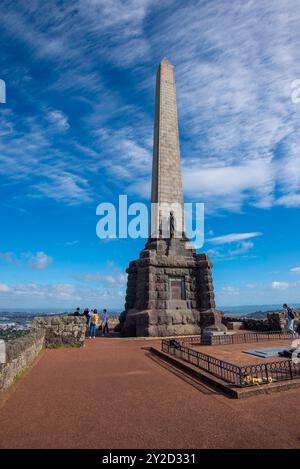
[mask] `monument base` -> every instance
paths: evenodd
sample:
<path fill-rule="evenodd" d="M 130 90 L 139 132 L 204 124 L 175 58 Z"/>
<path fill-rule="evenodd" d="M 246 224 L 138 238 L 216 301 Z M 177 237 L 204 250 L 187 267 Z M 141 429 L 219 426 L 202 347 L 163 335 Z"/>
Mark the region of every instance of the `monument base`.
<path fill-rule="evenodd" d="M 222 323 L 222 318 L 224 313 L 216 310 L 209 310 L 207 311 L 202 311 L 200 317 L 200 325 L 202 330 L 205 331 L 225 332 L 227 331 L 227 327 Z"/>
<path fill-rule="evenodd" d="M 165 336 L 196 335 L 208 327 L 213 327 L 217 330 L 227 330 L 221 321 L 222 316 L 215 308 L 214 296 L 211 273 L 212 265 L 209 258 L 206 254 L 197 254 L 194 248 L 188 245 L 186 237 L 178 239 L 150 239 L 141 253 L 139 259 L 131 262 L 127 270 L 128 278 L 125 311 L 125 319 L 122 325 L 121 336 Z"/>
<path fill-rule="evenodd" d="M 149 336 L 156 337 L 177 336 L 184 335 L 198 335 L 201 333 L 201 329 L 199 325 L 199 312 L 190 310 L 167 310 L 161 311 L 154 311 L 150 310 L 146 311 L 141 311 L 129 310 L 126 316 L 126 320 L 122 330 L 122 336 L 134 336 L 145 337 Z"/>

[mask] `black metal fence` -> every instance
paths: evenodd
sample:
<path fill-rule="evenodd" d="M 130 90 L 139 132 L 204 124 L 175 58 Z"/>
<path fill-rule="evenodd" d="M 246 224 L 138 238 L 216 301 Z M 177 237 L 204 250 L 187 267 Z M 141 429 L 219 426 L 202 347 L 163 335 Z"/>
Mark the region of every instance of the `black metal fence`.
<path fill-rule="evenodd" d="M 272 340 L 284 340 L 291 339 L 291 334 L 278 331 L 270 331 L 268 332 L 252 332 L 221 335 L 218 335 L 211 337 L 200 336 L 196 336 L 186 337 L 178 339 L 183 345 L 229 345 L 245 343 L 251 343 L 267 341 Z"/>
<path fill-rule="evenodd" d="M 225 345 L 246 343 L 250 343 L 261 342 L 271 340 L 285 340 L 291 338 L 291 334 L 278 331 L 271 331 L 269 332 L 251 332 L 240 334 L 241 333 L 235 334 L 230 334 L 224 335 L 214 336 L 212 342 L 213 345 Z M 203 336 L 201 343 L 204 344 L 205 342 Z"/>
<path fill-rule="evenodd" d="M 263 363 L 240 367 L 240 377 L 241 385 L 244 386 L 266 384 L 270 384 L 274 382 L 287 380 L 291 380 L 295 378 L 300 378 L 300 363 L 296 363 L 290 359 L 280 361 Z"/>
<path fill-rule="evenodd" d="M 208 373 L 221 379 L 226 382 L 239 387 L 259 385 L 266 384 L 270 384 L 277 381 L 290 380 L 296 378 L 300 378 L 300 363 L 296 363 L 290 359 L 274 362 L 268 362 L 245 366 L 240 366 L 216 358 L 208 355 L 186 346 L 179 342 L 177 346 L 172 345 L 175 341 L 166 340 L 162 340 L 162 350 L 167 353 L 175 356 L 191 364 Z"/>

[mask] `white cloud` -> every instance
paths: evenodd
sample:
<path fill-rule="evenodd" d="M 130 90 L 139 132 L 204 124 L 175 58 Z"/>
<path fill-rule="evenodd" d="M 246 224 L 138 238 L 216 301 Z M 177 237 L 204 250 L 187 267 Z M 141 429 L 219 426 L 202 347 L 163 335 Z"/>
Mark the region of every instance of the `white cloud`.
<path fill-rule="evenodd" d="M 234 233 L 226 235 L 211 238 L 207 239 L 207 242 L 218 245 L 220 244 L 224 244 L 245 240 L 263 235 L 262 234 L 261 232 L 250 232 L 248 233 Z M 251 246 L 247 244 L 243 247 L 249 248 L 253 246 L 253 243 Z"/>
<path fill-rule="evenodd" d="M 109 310 L 112 308 L 122 309 L 125 294 L 123 285 L 116 284 L 102 287 L 91 287 L 81 284 L 59 283 L 40 284 L 30 282 L 26 283 L 10 285 L 0 284 L 0 290 L 2 303 L 0 307 L 11 307 L 34 308 L 32 307 L 45 308 L 54 307 L 70 309 L 79 305 L 83 308 L 87 306 L 92 307 L 96 307 L 100 309 L 105 307 Z"/>
<path fill-rule="evenodd" d="M 247 283 L 246 286 L 246 288 L 253 289 L 257 289 L 259 287 L 258 284 L 254 283 Z"/>
<path fill-rule="evenodd" d="M 296 274 L 300 275 L 300 267 L 293 267 L 295 268 L 291 268 L 290 271 Z"/>
<path fill-rule="evenodd" d="M 23 119 L 24 132 L 15 131 L 9 139 L 1 139 L 0 144 L 0 174 L 3 174 L 13 182 L 23 183 L 26 196 L 31 197 L 47 197 L 70 205 L 89 202 L 91 199 L 91 186 L 87 178 L 83 175 L 86 171 L 88 166 L 86 162 L 83 162 L 74 155 L 67 152 L 63 152 L 53 144 L 51 134 L 47 126 L 43 127 L 41 120 L 38 115 L 34 118 Z M 19 117 L 13 114 L 8 117 L 19 126 Z M 0 115 L 0 124 L 8 118 L 6 115 Z"/>
<path fill-rule="evenodd" d="M 249 251 L 254 247 L 254 243 L 251 241 L 242 241 L 238 242 L 234 239 L 230 242 L 225 239 L 225 243 L 222 239 L 216 243 L 218 246 L 218 248 L 212 248 L 207 250 L 207 254 L 216 260 L 226 261 L 230 261 L 238 256 L 242 256 L 242 258 L 249 258 Z M 234 247 L 231 246 L 234 242 Z M 231 248 L 229 250 L 228 244 Z"/>
<path fill-rule="evenodd" d="M 74 285 L 65 283 L 51 284 L 46 284 L 27 283 L 21 284 L 11 285 L 9 289 L 10 295 L 15 299 L 22 298 L 26 301 L 32 301 L 33 303 L 37 300 L 45 300 L 50 299 L 56 302 L 61 300 L 62 302 L 71 300 L 73 301 L 82 299 L 81 298 Z"/>
<path fill-rule="evenodd" d="M 70 152 L 62 155 L 53 144 L 49 135 L 37 122 L 31 124 L 31 130 L 18 134 L 16 122 L 7 116 L 0 126 L 10 139 L 0 147 L 0 170 L 14 180 L 26 179 L 28 189 L 64 203 L 87 202 L 91 197 L 90 185 L 80 182 L 80 177 L 86 181 L 101 168 L 112 178 L 126 183 L 130 191 L 149 196 L 147 185 L 151 169 L 151 149 L 146 138 L 151 139 L 153 110 L 154 68 L 165 54 L 175 66 L 180 120 L 185 194 L 190 198 L 203 201 L 209 210 L 223 209 L 237 211 L 248 204 L 267 209 L 275 204 L 287 207 L 299 207 L 300 165 L 298 153 L 300 122 L 300 106 L 291 102 L 291 83 L 299 77 L 300 41 L 298 31 L 300 19 L 300 6 L 291 0 L 282 2 L 232 0 L 230 9 L 222 0 L 211 2 L 163 2 L 144 0 L 110 0 L 78 0 L 75 6 L 66 2 L 49 10 L 47 2 L 36 7 L 35 2 L 20 1 L 18 10 L 10 0 L 4 0 L 2 7 L 6 13 L 2 19 L 3 30 L 24 44 L 36 62 L 48 60 L 55 71 L 51 92 L 74 91 L 74 97 L 82 99 L 89 109 L 88 116 L 83 116 L 82 122 L 92 124 L 81 128 L 89 138 L 89 147 L 84 152 L 84 162 Z M 107 88 L 99 63 L 115 67 L 129 79 L 132 101 L 124 100 L 118 91 Z M 70 126 L 67 116 L 46 102 L 43 107 L 59 131 L 66 131 Z M 136 97 L 134 115 L 129 122 L 132 133 L 116 131 L 108 118 L 127 117 Z M 74 183 L 61 198 L 59 194 L 63 186 L 58 180 L 62 171 Z M 108 138 L 95 142 L 95 129 L 109 127 Z M 40 184 L 29 184 L 31 177 L 38 174 L 47 180 Z M 71 143 L 78 149 L 81 143 L 77 137 Z"/>
<path fill-rule="evenodd" d="M 272 169 L 267 159 L 265 160 L 251 161 L 240 165 L 230 164 L 224 164 L 224 161 L 219 161 L 218 165 L 215 164 L 207 167 L 202 167 L 199 161 L 190 166 L 185 167 L 183 175 L 185 192 L 188 197 L 196 199 L 202 202 L 209 201 L 209 207 L 214 206 L 217 208 L 226 208 L 232 210 L 239 210 L 244 201 L 252 199 L 252 204 L 268 205 L 272 198 L 272 193 L 274 189 L 274 184 L 272 176 Z"/>
<path fill-rule="evenodd" d="M 62 300 L 79 300 L 82 298 L 78 294 L 74 285 L 66 284 L 56 284 L 51 286 L 50 291 L 50 296 L 54 296 L 59 298 Z"/>
<path fill-rule="evenodd" d="M 296 208 L 300 207 L 300 194 L 289 194 L 291 195 L 286 195 L 281 197 L 276 201 L 276 205 L 280 205 L 285 207 L 288 208 Z"/>
<path fill-rule="evenodd" d="M 272 289 L 275 290 L 287 290 L 290 286 L 290 284 L 288 282 L 274 281 L 272 283 Z"/>
<path fill-rule="evenodd" d="M 0 283 L 0 293 L 5 293 L 10 291 L 10 288 L 8 287 L 9 286 L 3 283 Z"/>
<path fill-rule="evenodd" d="M 226 286 L 221 288 L 221 291 L 229 295 L 239 295 L 240 291 L 239 288 L 230 286 Z"/>
<path fill-rule="evenodd" d="M 222 254 L 219 249 L 215 249 L 215 248 L 213 249 L 209 249 L 206 251 L 209 256 L 220 257 L 222 257 Z"/>
<path fill-rule="evenodd" d="M 78 175 L 66 172 L 62 172 L 59 174 L 57 173 L 48 175 L 48 182 L 42 182 L 33 186 L 31 186 L 41 194 L 57 201 L 65 202 L 70 205 L 80 204 L 84 202 L 88 202 L 92 201 L 90 193 L 88 180 Z M 38 195 L 31 194 L 32 198 L 33 197 Z"/>
<path fill-rule="evenodd" d="M 72 241 L 67 241 L 65 244 L 68 246 L 73 246 L 79 244 L 79 240 L 74 240 Z"/>
<path fill-rule="evenodd" d="M 125 274 L 120 273 L 114 274 L 109 274 L 96 273 L 92 274 L 84 274 L 80 276 L 80 279 L 86 282 L 101 283 L 111 285 L 125 285 L 127 280 L 127 275 Z"/>
<path fill-rule="evenodd" d="M 102 150 L 105 149 L 109 157 L 105 158 L 101 163 L 109 175 L 130 185 L 135 176 L 136 180 L 132 186 L 140 188 L 144 186 L 145 175 L 147 175 L 146 185 L 149 187 L 150 173 L 152 165 L 152 149 L 151 144 L 145 137 L 144 133 L 140 133 L 139 129 L 134 133 L 132 128 L 124 127 L 120 130 L 113 131 L 105 128 L 98 129 L 94 134 L 94 139 Z M 149 199 L 150 190 L 147 195 Z M 114 155 L 118 155 L 117 159 Z M 149 128 L 150 134 L 152 132 Z"/>
<path fill-rule="evenodd" d="M 39 251 L 34 254 L 30 252 L 23 252 L 19 255 L 15 253 L 11 252 L 5 252 L 0 253 L 0 260 L 10 263 L 14 263 L 15 265 L 20 266 L 25 262 L 30 268 L 40 270 L 47 268 L 49 264 L 53 262 L 53 258 L 48 255 L 42 251 Z"/>
<path fill-rule="evenodd" d="M 237 244 L 239 245 L 235 248 L 237 249 L 230 250 L 229 253 L 231 255 L 238 255 L 247 253 L 249 250 L 253 248 L 254 244 L 252 241 L 243 241 L 240 243 Z"/>
<path fill-rule="evenodd" d="M 14 253 L 12 252 L 0 252 L 0 260 L 2 260 L 2 261 L 10 263 L 13 262 L 14 258 Z"/>
<path fill-rule="evenodd" d="M 140 180 L 127 186 L 126 189 L 127 190 L 129 194 L 134 194 L 141 198 L 150 200 L 151 190 L 151 183 L 150 176 L 148 179 L 144 180 Z"/>
<path fill-rule="evenodd" d="M 41 251 L 40 251 L 33 255 L 30 255 L 28 261 L 29 265 L 32 269 L 43 270 L 48 267 L 51 262 L 52 264 L 53 258 Z"/>
<path fill-rule="evenodd" d="M 58 8 L 54 6 L 50 10 L 46 4 L 41 3 L 37 9 L 35 4 L 27 4 L 21 0 L 22 6 L 16 11 L 8 0 L 4 2 L 3 7 L 6 13 L 2 23 L 3 28 L 18 37 L 38 59 L 47 59 L 53 61 L 56 65 L 56 73 L 66 69 L 65 64 L 71 64 L 75 82 L 78 70 L 89 70 L 93 64 L 103 59 L 121 67 L 127 67 L 150 55 L 149 43 L 144 34 L 144 23 L 149 7 L 153 10 L 160 3 L 156 0 L 111 0 L 107 2 L 100 0 L 76 0 L 76 5 L 66 2 Z M 92 41 L 93 47 L 89 47 Z"/>
<path fill-rule="evenodd" d="M 155 27 L 154 45 L 158 51 L 164 50 L 174 64 L 178 91 L 179 116 L 184 137 L 190 143 L 184 144 L 183 151 L 185 171 L 185 190 L 191 198 L 199 198 L 211 209 L 221 208 L 238 211 L 247 203 L 262 208 L 271 207 L 279 197 L 290 196 L 280 202 L 298 203 L 298 199 L 291 199 L 299 189 L 300 179 L 299 147 L 300 107 L 291 102 L 291 82 L 300 75 L 298 65 L 300 58 L 300 38 L 297 26 L 300 20 L 300 6 L 291 0 L 287 0 L 283 7 L 280 2 L 245 2 L 233 0 L 229 10 L 224 2 L 200 2 L 195 6 L 186 1 L 181 8 L 176 8 Z"/>
<path fill-rule="evenodd" d="M 53 110 L 55 111 L 49 111 L 48 113 L 48 117 L 49 121 L 55 125 L 59 130 L 64 131 L 68 130 L 70 127 L 67 116 L 61 111 L 57 110 Z"/>

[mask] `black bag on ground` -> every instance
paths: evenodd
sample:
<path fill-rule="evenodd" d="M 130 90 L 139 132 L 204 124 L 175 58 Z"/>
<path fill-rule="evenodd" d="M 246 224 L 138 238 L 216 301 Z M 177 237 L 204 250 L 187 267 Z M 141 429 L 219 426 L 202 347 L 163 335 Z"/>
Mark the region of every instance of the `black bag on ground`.
<path fill-rule="evenodd" d="M 293 352 L 298 349 L 295 347 L 291 347 L 289 348 L 279 352 L 278 353 L 279 356 L 287 358 L 292 358 Z M 300 358 L 300 348 L 297 353 L 298 354 L 295 354 L 297 358 Z"/>
<path fill-rule="evenodd" d="M 169 346 L 172 347 L 179 349 L 180 347 L 180 343 L 174 339 L 170 339 L 172 340 L 169 340 Z"/>

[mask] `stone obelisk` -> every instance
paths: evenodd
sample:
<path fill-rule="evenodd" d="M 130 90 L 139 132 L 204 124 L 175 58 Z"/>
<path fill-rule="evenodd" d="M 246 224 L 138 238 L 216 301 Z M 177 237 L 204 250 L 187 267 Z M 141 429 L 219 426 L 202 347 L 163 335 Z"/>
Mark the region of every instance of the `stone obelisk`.
<path fill-rule="evenodd" d="M 166 227 L 170 214 L 166 207 L 170 204 L 178 204 L 178 208 L 183 212 L 183 198 L 180 156 L 179 138 L 174 71 L 174 67 L 169 63 L 167 59 L 163 59 L 157 71 L 156 86 L 155 120 L 154 133 L 153 157 L 152 178 L 151 203 L 158 204 L 157 217 L 158 226 L 165 225 Z M 183 232 L 183 217 L 181 217 L 179 231 Z"/>
<path fill-rule="evenodd" d="M 151 234 L 138 260 L 130 262 L 127 272 L 128 278 L 124 319 L 121 325 L 121 334 L 125 336 L 171 336 L 191 334 L 199 334 L 203 329 L 224 330 L 221 320 L 221 315 L 215 310 L 214 292 L 211 271 L 212 265 L 208 256 L 203 253 L 197 254 L 195 249 L 190 246 L 184 230 L 182 176 L 181 171 L 177 108 L 174 69 L 167 59 L 163 59 L 159 66 L 156 79 L 156 95 L 151 200 Z"/>

